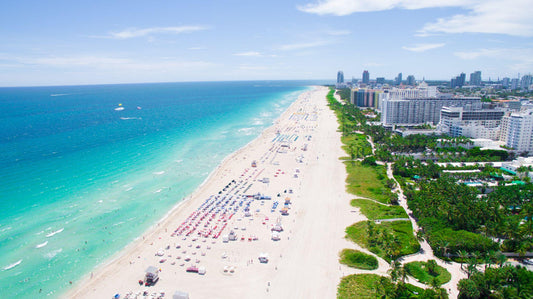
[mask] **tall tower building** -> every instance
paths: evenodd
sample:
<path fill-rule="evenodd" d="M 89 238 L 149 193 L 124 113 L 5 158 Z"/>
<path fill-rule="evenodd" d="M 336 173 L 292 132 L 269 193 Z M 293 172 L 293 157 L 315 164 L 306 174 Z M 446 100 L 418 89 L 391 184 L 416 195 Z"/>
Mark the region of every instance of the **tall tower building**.
<path fill-rule="evenodd" d="M 363 74 L 362 75 L 362 82 L 366 84 L 369 84 L 369 74 L 368 70 L 364 70 Z"/>
<path fill-rule="evenodd" d="M 481 86 L 481 71 L 477 71 L 475 72 L 470 74 L 470 85 L 475 86 Z"/>
<path fill-rule="evenodd" d="M 395 79 L 395 83 L 396 85 L 400 85 L 402 82 L 402 74 L 401 71 Z"/>
<path fill-rule="evenodd" d="M 521 78 L 521 81 L 520 85 L 521 89 L 529 89 L 529 88 L 533 82 L 533 77 L 530 75 L 525 75 Z"/>
<path fill-rule="evenodd" d="M 337 84 L 341 84 L 344 83 L 344 76 L 343 71 L 338 71 L 337 76 Z"/>
<path fill-rule="evenodd" d="M 466 78 L 466 74 L 465 73 L 461 73 L 460 75 L 456 77 L 451 79 L 451 88 L 459 87 L 460 88 L 464 86 Z"/>
<path fill-rule="evenodd" d="M 533 152 L 533 110 L 527 110 L 522 112 L 516 113 L 511 113 L 507 124 L 507 128 L 506 145 L 520 152 Z"/>
<path fill-rule="evenodd" d="M 414 86 L 416 82 L 414 75 L 409 75 L 407 78 L 407 85 Z"/>
<path fill-rule="evenodd" d="M 502 85 L 504 88 L 508 88 L 510 85 L 510 78 L 508 77 L 504 77 L 502 80 Z"/>
<path fill-rule="evenodd" d="M 466 79 L 466 75 L 465 73 L 461 73 L 459 77 L 457 78 L 459 78 L 458 82 L 459 80 L 458 84 L 459 82 L 459 87 L 463 87 L 465 85 Z"/>

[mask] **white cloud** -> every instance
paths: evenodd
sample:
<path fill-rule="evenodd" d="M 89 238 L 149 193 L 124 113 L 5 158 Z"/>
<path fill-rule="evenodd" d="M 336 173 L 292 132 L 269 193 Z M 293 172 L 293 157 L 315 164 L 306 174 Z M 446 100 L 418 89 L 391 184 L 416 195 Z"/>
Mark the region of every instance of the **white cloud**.
<path fill-rule="evenodd" d="M 482 33 L 503 34 L 519 36 L 533 36 L 533 18 L 529 17 L 533 14 L 533 7 L 530 0 L 508 0 L 504 2 L 497 0 L 385 0 L 381 1 L 369 0 L 319 0 L 319 2 L 313 3 L 298 7 L 301 11 L 321 15 L 330 15 L 343 16 L 359 12 L 382 11 L 396 9 L 406 9 L 411 10 L 429 8 L 456 7 L 464 9 L 466 13 L 438 19 L 423 26 L 420 32 L 421 36 L 436 33 Z"/>
<path fill-rule="evenodd" d="M 302 43 L 288 44 L 280 46 L 278 49 L 284 51 L 288 51 L 305 49 L 323 46 L 328 44 L 328 42 L 322 41 L 316 41 L 314 42 Z"/>
<path fill-rule="evenodd" d="M 484 59 L 482 58 L 496 60 L 506 65 L 509 69 L 521 72 L 530 72 L 533 67 L 533 49 L 529 48 L 494 48 L 492 49 L 480 49 L 475 51 L 465 52 L 467 51 L 459 52 L 455 52 L 454 55 L 462 59 L 467 60 Z"/>
<path fill-rule="evenodd" d="M 503 58 L 502 54 L 503 55 L 505 55 L 505 52 L 509 53 L 509 49 L 480 49 L 480 50 L 468 52 L 455 52 L 454 55 L 462 59 L 467 60 L 471 60 L 476 59 L 482 57 L 497 57 L 499 56 Z"/>
<path fill-rule="evenodd" d="M 109 35 L 104 37 L 110 38 L 119 39 L 124 39 L 140 37 L 147 36 L 155 34 L 178 34 L 189 33 L 199 31 L 206 30 L 207 28 L 203 26 L 180 26 L 178 27 L 156 27 L 140 29 L 127 29 L 122 31 L 116 32 L 111 32 Z"/>
<path fill-rule="evenodd" d="M 236 56 L 253 57 L 259 57 L 263 56 L 260 52 L 252 51 L 247 51 L 249 52 L 245 52 L 235 53 L 232 55 Z"/>
<path fill-rule="evenodd" d="M 240 70 L 253 71 L 263 71 L 271 69 L 270 67 L 257 65 L 241 65 L 237 68 Z"/>
<path fill-rule="evenodd" d="M 482 1 L 467 8 L 471 11 L 467 14 L 461 14 L 446 18 L 439 18 L 436 22 L 425 25 L 420 31 L 422 33 L 432 33 L 436 32 L 449 33 L 482 33 L 505 34 L 519 36 L 533 36 L 533 19 L 530 17 L 533 12 L 533 6 L 530 1 L 524 0 L 515 0 L 503 2 L 491 0 L 489 1 Z"/>
<path fill-rule="evenodd" d="M 62 57 L 58 56 L 50 57 L 13 57 L 11 61 L 24 65 L 66 69 L 75 68 L 98 69 L 119 70 L 155 70 L 159 69 L 164 70 L 175 68 L 198 68 L 212 66 L 212 63 L 201 61 L 181 61 L 177 60 L 169 61 L 168 57 L 160 60 L 153 60 L 122 58 L 103 56 L 87 56 L 81 55 L 79 56 L 68 56 Z"/>
<path fill-rule="evenodd" d="M 332 30 L 330 31 L 326 31 L 326 34 L 334 36 L 338 36 L 347 35 L 351 34 L 351 32 L 347 30 L 338 30 L 334 31 Z"/>
<path fill-rule="evenodd" d="M 408 51 L 417 52 L 422 52 L 438 48 L 442 47 L 446 44 L 442 43 L 437 43 L 439 44 L 418 44 L 412 47 L 407 47 L 405 46 L 401 48 Z"/>
<path fill-rule="evenodd" d="M 189 47 L 188 50 L 206 50 L 209 48 L 201 46 L 196 46 L 198 47 Z"/>
<path fill-rule="evenodd" d="M 39 65 L 60 67 L 69 66 L 99 66 L 110 65 L 125 64 L 130 63 L 130 60 L 121 58 L 104 57 L 90 56 L 81 56 L 61 57 L 55 57 L 21 58 L 17 60 L 24 64 Z"/>
<path fill-rule="evenodd" d="M 367 68 L 374 67 L 382 67 L 386 65 L 382 63 L 371 62 L 368 62 L 363 64 L 363 67 Z"/>
<path fill-rule="evenodd" d="M 323 15 L 330 14 L 340 16 L 348 15 L 353 13 L 360 12 L 383 11 L 393 9 L 418 9 L 436 7 L 443 7 L 460 6 L 473 1 L 469 0 L 405 0 L 383 0 L 379 1 L 373 0 L 322 0 L 317 3 L 309 4 L 303 6 L 299 6 L 298 9 L 305 12 Z"/>

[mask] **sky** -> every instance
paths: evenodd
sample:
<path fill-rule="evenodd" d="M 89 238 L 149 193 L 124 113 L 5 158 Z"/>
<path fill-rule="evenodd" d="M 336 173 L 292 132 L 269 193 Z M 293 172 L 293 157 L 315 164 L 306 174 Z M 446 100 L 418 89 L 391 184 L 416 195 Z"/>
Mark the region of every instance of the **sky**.
<path fill-rule="evenodd" d="M 272 0 L 266 1 L 246 0 L 204 0 L 104 1 L 18 0 L 0 2 L 0 86 L 26 86 L 196 81 L 326 79 L 336 80 L 337 71 L 342 70 L 346 79 L 361 78 L 362 70 L 369 70 L 371 79 L 381 76 L 391 80 L 401 72 L 404 78 L 413 74 L 417 80 L 447 80 L 460 74 L 481 71 L 483 80 L 515 76 L 533 73 L 533 0 Z"/>

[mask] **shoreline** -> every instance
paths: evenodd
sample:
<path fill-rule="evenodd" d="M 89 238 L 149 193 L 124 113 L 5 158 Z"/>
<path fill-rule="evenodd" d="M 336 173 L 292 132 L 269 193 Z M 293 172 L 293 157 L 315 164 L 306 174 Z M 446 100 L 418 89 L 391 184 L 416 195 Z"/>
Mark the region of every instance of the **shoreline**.
<path fill-rule="evenodd" d="M 194 196 L 201 191 L 229 160 L 236 156 L 261 137 L 265 132 L 273 127 L 278 122 L 294 103 L 282 112 L 280 116 L 273 121 L 271 126 L 266 128 L 255 138 L 228 155 L 215 167 L 198 187 L 194 189 L 191 193 L 174 205 L 159 219 L 155 223 L 151 225 L 142 233 L 117 252 L 110 257 L 105 261 L 97 265 L 89 272 L 80 278 L 78 282 L 61 294 L 61 298 L 71 298 L 71 295 L 75 290 L 84 286 L 86 282 L 94 276 L 94 272 L 103 271 L 104 269 L 133 251 L 143 237 L 153 234 L 161 224 L 162 224 L 180 208 L 196 197 Z M 309 92 L 317 88 L 317 86 L 311 86 L 308 90 L 302 92 L 299 96 L 307 92 Z"/>
<path fill-rule="evenodd" d="M 183 275 L 186 281 L 191 280 L 191 283 L 182 284 L 189 287 L 180 287 L 178 285 L 176 290 L 187 291 L 195 297 L 201 297 L 208 294 L 217 294 L 215 285 L 211 293 L 207 290 L 201 288 L 195 287 L 195 283 L 204 284 L 203 280 L 213 280 L 214 285 L 225 284 L 224 280 L 240 276 L 240 271 L 236 271 L 236 274 L 231 277 L 224 277 L 224 273 L 218 273 L 214 268 L 220 267 L 220 261 L 215 252 L 228 252 L 232 244 L 238 251 L 232 251 L 229 255 L 235 254 L 235 263 L 237 268 L 242 267 L 243 263 L 241 257 L 245 252 L 252 257 L 252 263 L 258 253 L 252 253 L 249 249 L 255 245 L 238 242 L 223 243 L 220 238 L 216 239 L 209 238 L 210 243 L 204 242 L 211 245 L 206 248 L 212 251 L 208 252 L 202 252 L 202 262 L 198 260 L 199 264 L 207 267 L 207 274 L 203 276 L 194 276 L 185 272 L 183 267 L 167 263 L 161 264 L 156 262 L 153 257 L 153 252 L 156 252 L 160 246 L 165 248 L 164 244 L 173 243 L 175 248 L 176 241 L 183 243 L 190 242 L 186 237 L 182 240 L 175 237 L 169 236 L 171 232 L 176 226 L 180 222 L 188 215 L 194 212 L 194 208 L 199 206 L 204 199 L 216 194 L 217 187 L 222 188 L 225 183 L 229 181 L 229 177 L 235 178 L 244 169 L 246 169 L 241 176 L 242 178 L 250 168 L 254 172 L 255 176 L 252 181 L 251 174 L 242 186 L 249 183 L 248 189 L 264 193 L 271 192 L 267 195 L 271 195 L 274 202 L 276 190 L 281 191 L 284 187 L 284 182 L 271 177 L 273 182 L 265 185 L 257 183 L 253 183 L 261 173 L 267 174 L 269 171 L 272 175 L 275 168 L 282 169 L 288 169 L 296 167 L 305 168 L 313 168 L 321 165 L 318 162 L 319 154 L 326 155 L 328 151 L 317 151 L 317 161 L 312 161 L 315 165 L 311 165 L 311 160 L 304 165 L 295 161 L 284 159 L 288 156 L 294 153 L 302 153 L 298 146 L 294 147 L 290 146 L 292 152 L 279 153 L 279 147 L 276 151 L 272 151 L 274 140 L 270 141 L 270 139 L 276 132 L 280 127 L 295 136 L 294 144 L 301 143 L 304 138 L 300 133 L 306 130 L 312 132 L 323 124 L 316 119 L 316 127 L 311 129 L 311 123 L 307 122 L 308 128 L 305 128 L 305 120 L 289 120 L 294 116 L 304 112 L 304 108 L 314 108 L 314 112 L 319 118 L 325 113 L 330 114 L 328 119 L 330 128 L 333 127 L 334 129 L 322 130 L 325 135 L 339 135 L 336 131 L 337 122 L 335 117 L 326 105 L 325 95 L 327 92 L 327 88 L 321 87 L 316 87 L 312 89 L 304 91 L 273 123 L 270 127 L 266 128 L 261 134 L 244 146 L 227 156 L 194 191 L 173 207 L 157 222 L 112 257 L 106 262 L 97 266 L 93 271 L 85 276 L 70 289 L 65 292 L 62 297 L 74 297 L 78 298 L 99 296 L 98 297 L 115 295 L 115 293 L 126 294 L 128 290 L 138 292 L 139 286 L 135 280 L 124 281 L 127 276 L 134 276 L 140 280 L 144 275 L 144 270 L 149 265 L 154 265 L 162 269 L 160 276 L 161 280 L 155 288 L 150 288 L 151 292 L 162 287 L 166 287 L 170 277 L 165 277 L 166 272 L 170 269 L 175 272 L 172 278 L 181 278 Z M 275 247 L 281 247 L 290 253 L 291 250 L 287 248 L 287 244 L 295 242 L 290 240 L 301 239 L 301 235 L 298 235 L 299 226 L 294 226 L 294 234 L 291 225 L 285 223 L 286 220 L 294 217 L 293 222 L 295 223 L 302 216 L 297 214 L 301 209 L 293 213 L 291 205 L 290 216 L 283 219 L 283 224 L 286 232 L 288 227 L 290 232 L 286 243 L 285 240 L 276 242 L 269 240 L 268 235 L 264 233 L 265 222 L 269 222 L 268 220 L 263 221 L 263 224 L 250 222 L 248 231 L 241 231 L 238 233 L 247 233 L 250 231 L 257 231 L 257 235 L 259 236 L 258 247 L 276 252 Z M 337 285 L 343 273 L 339 273 L 342 267 L 338 267 L 337 256 L 338 252 L 334 252 L 333 257 L 334 264 L 329 266 L 335 269 L 337 279 L 331 281 L 327 288 L 327 294 L 323 292 L 326 297 L 334 298 Z M 344 177 L 345 173 L 344 166 L 337 160 L 337 164 L 341 165 L 340 181 L 334 183 L 340 186 L 340 190 L 336 187 L 335 193 L 339 193 L 338 197 L 349 197 L 345 194 L 344 187 Z M 305 183 L 307 175 L 311 175 L 312 169 L 309 171 L 302 171 L 300 182 L 300 189 L 297 187 L 290 186 L 285 188 L 294 187 L 297 198 L 302 196 L 299 193 L 306 193 L 301 187 Z M 257 168 L 253 169 L 250 165 L 252 160 L 259 160 L 258 152 L 269 151 L 267 156 L 274 155 L 269 164 L 264 162 L 268 159 L 265 152 L 264 158 L 259 164 Z M 282 252 L 279 259 L 272 257 L 272 262 L 266 267 L 272 269 L 258 269 L 260 273 L 265 271 L 271 274 L 278 273 L 285 273 L 278 270 L 277 266 L 271 267 L 271 264 L 282 258 Z M 271 296 L 275 294 L 277 289 L 267 287 L 266 294 L 264 288 L 261 288 L 261 292 L 253 292 L 255 297 Z M 317 141 L 313 132 L 313 140 L 309 141 L 310 147 L 321 146 L 334 149 L 335 145 L 327 145 L 323 140 Z M 343 233 L 344 227 L 353 222 L 354 219 L 347 220 L 346 216 L 342 217 L 344 226 L 340 231 L 340 240 L 336 241 L 341 243 L 345 242 Z M 173 259 L 178 254 L 176 249 L 171 254 L 170 245 L 166 246 L 169 260 Z M 244 290 L 234 290 L 227 294 L 229 298 L 249 293 L 240 293 Z M 342 154 L 340 146 L 337 146 L 332 157 L 335 158 Z M 246 268 L 242 268 L 243 272 L 249 268 L 256 268 L 256 265 L 246 264 Z M 280 218 L 277 210 L 275 214 L 267 214 L 273 218 Z M 283 298 L 287 291 L 280 287 L 280 294 Z M 167 288 L 169 298 L 175 290 Z M 135 274 L 128 270 L 124 271 L 125 268 L 135 268 Z M 345 213 L 353 219 L 353 213 L 351 217 L 349 209 L 345 209 Z M 242 211 L 235 212 L 235 217 L 241 217 Z M 328 228 L 325 234 L 329 234 L 333 232 L 333 228 Z M 257 212 L 253 215 L 259 218 L 259 214 L 263 215 L 269 211 L 262 213 Z M 242 277 L 239 279 L 245 284 L 248 277 Z M 333 140 L 340 144 L 340 138 L 334 136 Z M 349 208 L 349 200 L 344 200 L 344 205 Z M 274 161 L 279 154 L 279 161 Z M 336 213 L 343 214 L 343 211 L 336 211 Z M 224 234 L 228 233 L 229 229 L 225 229 Z M 285 238 L 286 233 L 281 233 L 283 238 Z M 311 99 L 315 107 L 310 105 Z M 301 128 L 296 127 L 297 124 L 301 124 Z M 312 193 L 305 196 L 313 197 Z M 319 202 L 321 198 L 314 198 Z M 305 245 L 306 242 L 304 238 L 304 243 L 299 245 Z M 296 267 L 304 266 L 306 265 L 296 265 Z M 272 225 L 273 219 L 268 224 Z M 303 285 L 298 290 L 302 291 Z M 232 223 L 238 220 L 232 219 Z M 277 246 L 282 243 L 284 246 Z M 316 109 L 321 106 L 321 110 Z M 308 116 L 310 111 L 306 111 Z M 243 218 L 238 218 L 240 222 Z M 305 237 L 309 237 L 307 232 Z M 241 251 L 240 247 L 245 247 Z M 307 151 L 306 155 L 311 153 Z M 297 138 L 301 138 L 298 142 Z M 251 188 L 253 184 L 255 188 Z M 153 243 L 157 243 L 156 247 Z M 228 260 L 232 260 L 231 256 Z M 163 280 L 167 280 L 164 284 Z"/>

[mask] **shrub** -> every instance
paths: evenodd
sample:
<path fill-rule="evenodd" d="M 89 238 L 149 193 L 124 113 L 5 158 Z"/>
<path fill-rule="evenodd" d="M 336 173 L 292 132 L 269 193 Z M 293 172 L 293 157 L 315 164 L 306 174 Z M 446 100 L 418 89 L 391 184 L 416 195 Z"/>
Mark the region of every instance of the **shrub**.
<path fill-rule="evenodd" d="M 374 256 L 361 252 L 357 250 L 349 249 L 343 249 L 340 254 L 340 263 L 341 263 L 354 268 L 366 270 L 374 270 L 378 268 L 378 260 Z"/>

